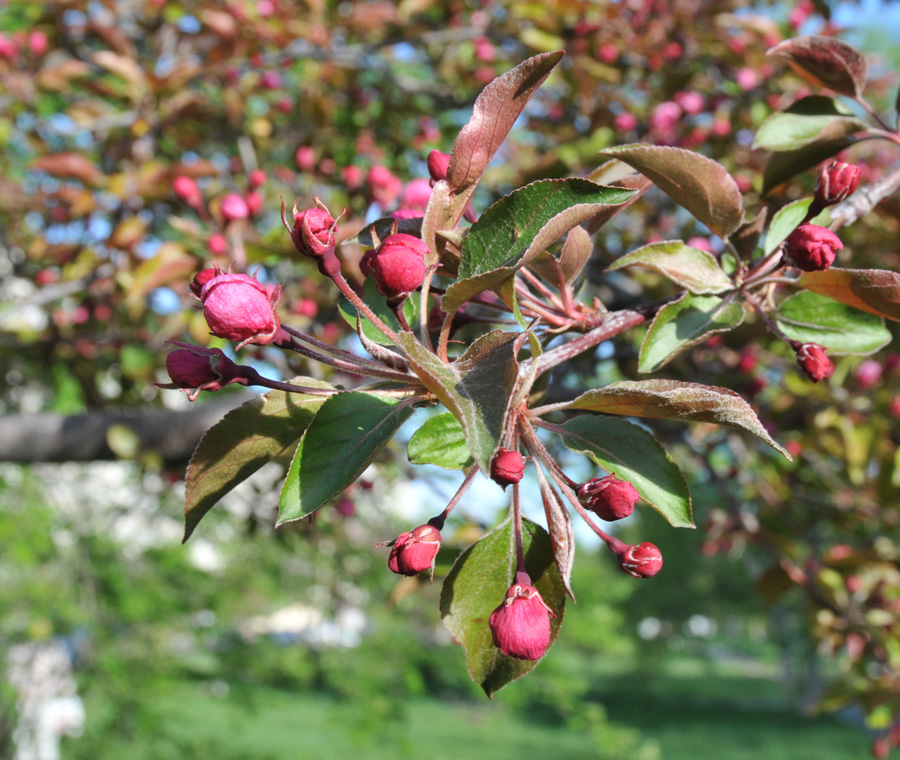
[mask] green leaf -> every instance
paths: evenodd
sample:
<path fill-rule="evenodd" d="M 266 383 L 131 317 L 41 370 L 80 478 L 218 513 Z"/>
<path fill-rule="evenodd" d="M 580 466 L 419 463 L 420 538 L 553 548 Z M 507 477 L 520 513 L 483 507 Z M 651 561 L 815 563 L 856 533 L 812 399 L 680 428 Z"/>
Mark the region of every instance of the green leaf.
<path fill-rule="evenodd" d="M 846 148 L 855 143 L 857 139 L 851 136 L 820 142 L 815 142 L 796 150 L 772 153 L 768 160 L 764 171 L 762 191 L 764 195 L 770 193 L 773 188 L 801 173 L 836 155 Z"/>
<path fill-rule="evenodd" d="M 466 444 L 465 434 L 458 420 L 450 413 L 442 413 L 431 418 L 411 436 L 407 448 L 408 460 L 414 464 L 433 464 L 448 469 L 461 469 L 470 467 L 474 463 L 470 452 Z"/>
<path fill-rule="evenodd" d="M 612 205 L 624 203 L 634 195 L 634 191 L 602 186 L 583 179 L 540 180 L 517 190 L 501 199 L 487 210 L 472 227 L 463 244 L 457 282 L 449 287 L 442 301 L 444 311 L 453 311 L 475 295 L 501 284 L 563 234 Z"/>
<path fill-rule="evenodd" d="M 721 237 L 726 237 L 741 224 L 743 217 L 743 202 L 741 193 L 734 179 L 722 165 L 698 153 L 675 147 L 634 144 L 611 148 L 601 151 L 601 155 L 618 159 L 627 163 L 650 179 L 673 200 L 688 210 L 700 221 Z"/>
<path fill-rule="evenodd" d="M 279 391 L 275 390 L 247 402 L 226 414 L 224 418 L 208 430 L 199 443 L 187 468 L 185 503 L 185 529 L 184 542 L 188 539 L 204 515 L 227 493 L 299 439 L 327 397 Z M 332 388 L 330 384 L 300 376 L 291 382 L 309 387 Z"/>
<path fill-rule="evenodd" d="M 767 255 L 773 252 L 797 227 L 805 217 L 812 202 L 811 197 L 792 202 L 781 208 L 773 217 L 765 236 L 764 254 Z"/>
<path fill-rule="evenodd" d="M 714 334 L 726 332 L 739 326 L 744 320 L 744 310 L 739 302 L 728 303 L 714 296 L 696 296 L 686 292 L 680 299 L 663 307 L 657 314 L 645 336 L 640 349 L 638 370 L 644 374 L 658 370 L 681 352 L 703 341 Z"/>
<path fill-rule="evenodd" d="M 607 270 L 611 271 L 630 266 L 641 266 L 659 273 L 695 294 L 710 294 L 721 293 L 734 287 L 733 283 L 721 268 L 713 255 L 707 252 L 687 245 L 680 241 L 665 241 L 644 246 L 616 260 Z"/>
<path fill-rule="evenodd" d="M 867 129 L 867 124 L 855 116 L 847 109 L 829 97 L 814 95 L 799 100 L 783 112 L 774 113 L 764 120 L 758 129 L 754 140 L 753 147 L 779 152 L 796 150 L 815 142 L 824 142 L 845 137 Z"/>
<path fill-rule="evenodd" d="M 640 494 L 642 499 L 657 511 L 674 527 L 694 527 L 691 510 L 691 500 L 686 483 L 679 469 L 653 435 L 641 427 L 626 420 L 610 417 L 582 415 L 570 420 L 554 429 L 569 449 L 588 455 L 594 463 L 620 479 L 630 481 Z"/>
<path fill-rule="evenodd" d="M 896 321 L 900 321 L 900 274 L 891 271 L 874 269 L 870 270 L 846 269 L 832 267 L 826 270 L 814 272 L 804 272 L 800 279 L 800 285 L 810 290 L 861 310 Z"/>
<path fill-rule="evenodd" d="M 384 448 L 400 427 L 414 412 L 412 405 L 372 393 L 348 392 L 333 395 L 323 404 L 303 435 L 292 462 L 281 492 L 277 525 L 302 518 L 313 512 L 342 491 L 356 479 Z"/>
<path fill-rule="evenodd" d="M 786 299 L 781 303 L 775 316 L 777 324 L 788 337 L 804 342 L 815 342 L 825 347 L 832 354 L 870 355 L 891 342 L 891 334 L 885 327 L 883 319 L 873 314 L 856 309 L 811 291 L 803 291 Z"/>
<path fill-rule="evenodd" d="M 624 381 L 613 383 L 603 388 L 589 391 L 570 402 L 551 407 L 547 410 L 580 409 L 627 416 L 676 419 L 686 421 L 707 422 L 723 425 L 750 433 L 782 453 L 789 460 L 793 461 L 785 449 L 775 442 L 762 425 L 753 409 L 740 395 L 726 388 L 662 379 L 651 379 L 640 381 Z"/>
<path fill-rule="evenodd" d="M 443 584 L 440 605 L 443 622 L 455 640 L 465 648 L 469 675 L 489 696 L 514 680 L 530 672 L 540 662 L 514 659 L 503 654 L 493 644 L 489 623 L 490 614 L 503 602 L 507 588 L 513 583 L 515 572 L 515 546 L 511 520 L 507 518 L 500 526 L 480 539 L 460 555 Z M 526 571 L 545 602 L 557 617 L 551 617 L 550 645 L 555 641 L 565 610 L 566 593 L 561 576 L 554 560 L 549 535 L 541 526 L 523 517 L 523 546 Z"/>
<path fill-rule="evenodd" d="M 503 434 L 508 404 L 518 375 L 517 341 L 523 334 L 494 331 L 477 339 L 460 358 L 450 363 L 445 363 L 418 343 L 412 333 L 404 332 L 399 333 L 399 344 L 404 351 L 412 369 L 426 387 L 453 413 L 465 432 L 467 445 L 475 461 L 485 472 L 489 472 L 491 458 Z"/>
<path fill-rule="evenodd" d="M 799 74 L 812 83 L 851 97 L 862 96 L 866 81 L 868 65 L 864 56 L 852 47 L 834 37 L 814 35 L 785 40 L 767 51 L 767 56 L 784 60 Z"/>
<path fill-rule="evenodd" d="M 377 290 L 374 279 L 370 277 L 365 280 L 362 299 L 383 322 L 397 333 L 403 329 L 400 325 L 392 308 L 388 305 L 386 300 Z M 368 338 L 381 346 L 392 346 L 393 342 L 385 336 L 363 315 L 359 315 L 363 333 Z M 342 299 L 338 305 L 341 316 L 356 331 L 358 311 L 347 299 Z M 412 327 L 417 311 L 418 298 L 407 298 L 403 306 L 403 312 L 408 322 Z"/>

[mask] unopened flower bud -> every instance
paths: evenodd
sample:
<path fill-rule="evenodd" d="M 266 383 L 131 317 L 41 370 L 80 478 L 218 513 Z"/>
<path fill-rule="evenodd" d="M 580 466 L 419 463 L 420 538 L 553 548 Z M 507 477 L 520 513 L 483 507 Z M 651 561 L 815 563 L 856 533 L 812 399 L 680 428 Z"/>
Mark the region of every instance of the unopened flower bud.
<path fill-rule="evenodd" d="M 826 354 L 826 349 L 821 345 L 814 343 L 802 343 L 796 350 L 797 361 L 807 378 L 814 382 L 818 382 L 831 376 L 835 367 Z"/>
<path fill-rule="evenodd" d="M 317 207 L 294 214 L 295 221 L 293 235 L 295 245 L 300 253 L 311 258 L 320 258 L 333 253 L 336 246 L 334 231 L 335 220 L 327 210 Z"/>
<path fill-rule="evenodd" d="M 446 179 L 449 166 L 450 155 L 436 150 L 432 150 L 427 157 L 427 165 L 430 176 L 433 183 L 442 180 Z"/>
<path fill-rule="evenodd" d="M 195 400 L 201 390 L 216 391 L 231 383 L 249 384 L 250 374 L 229 359 L 220 348 L 207 348 L 176 342 L 172 343 L 181 347 L 166 356 L 166 368 L 173 383 L 159 387 L 178 388 L 186 390 L 191 401 Z"/>
<path fill-rule="evenodd" d="M 388 169 L 382 166 L 373 166 L 369 172 L 368 179 L 372 197 L 379 205 L 383 207 L 388 206 L 396 200 L 402 191 L 403 184 L 401 180 Z"/>
<path fill-rule="evenodd" d="M 245 199 L 248 211 L 250 216 L 255 216 L 262 210 L 264 203 L 264 199 L 261 193 L 254 190 L 248 193 Z"/>
<path fill-rule="evenodd" d="M 630 482 L 620 480 L 613 475 L 609 475 L 603 478 L 594 478 L 582 484 L 578 490 L 578 498 L 585 507 L 594 512 L 602 519 L 606 521 L 614 521 L 630 516 L 640 496 L 637 490 Z"/>
<path fill-rule="evenodd" d="M 811 224 L 803 224 L 793 231 L 787 240 L 787 254 L 795 266 L 804 271 L 818 271 L 827 269 L 834 261 L 837 252 L 843 248 L 843 244 L 838 236 L 827 228 Z"/>
<path fill-rule="evenodd" d="M 254 278 L 244 274 L 218 274 L 202 286 L 200 297 L 204 310 L 204 315 L 213 334 L 226 339 L 240 342 L 237 349 L 249 343 L 265 345 L 274 341 L 280 327 L 280 320 L 275 311 L 275 306 L 283 286 L 277 286 L 271 293 Z"/>
<path fill-rule="evenodd" d="M 441 534 L 437 528 L 428 524 L 418 526 L 412 532 L 401 533 L 393 542 L 388 563 L 389 569 L 395 573 L 408 576 L 413 576 L 424 570 L 431 570 L 432 576 L 436 556 L 440 548 L 441 542 Z"/>
<path fill-rule="evenodd" d="M 663 559 L 660 550 L 653 544 L 648 541 L 637 545 L 624 545 L 617 555 L 620 568 L 625 572 L 637 578 L 651 578 L 659 572 L 663 564 Z"/>
<path fill-rule="evenodd" d="M 182 175 L 178 175 L 173 181 L 172 188 L 176 196 L 181 200 L 191 206 L 199 206 L 202 202 L 202 196 L 196 183 L 192 178 Z"/>
<path fill-rule="evenodd" d="M 396 303 L 403 301 L 410 293 L 420 287 L 425 279 L 426 271 L 425 256 L 430 252 L 427 244 L 419 238 L 403 233 L 396 233 L 387 237 L 382 243 L 369 263 L 369 268 L 374 279 L 377 289 L 389 302 Z"/>
<path fill-rule="evenodd" d="M 507 486 L 518 483 L 523 479 L 525 462 L 521 454 L 517 451 L 501 448 L 491 461 L 490 478 L 505 489 Z"/>
<path fill-rule="evenodd" d="M 549 606 L 545 603 L 537 589 L 530 584 L 530 579 L 526 573 L 517 573 L 517 582 L 507 589 L 505 600 L 493 611 L 489 619 L 489 625 L 494 643 L 505 655 L 522 660 L 538 660 L 546 653 L 550 639 L 550 616 L 556 617 Z"/>
<path fill-rule="evenodd" d="M 250 174 L 248 180 L 249 180 L 249 184 L 252 189 L 256 189 L 263 185 L 267 180 L 267 175 L 262 169 L 255 169 Z"/>
<path fill-rule="evenodd" d="M 835 161 L 828 166 L 820 170 L 815 187 L 814 203 L 819 208 L 827 207 L 842 201 L 857 190 L 862 172 L 858 166 L 843 162 Z"/>
<path fill-rule="evenodd" d="M 201 271 L 195 276 L 190 284 L 190 291 L 198 298 L 200 298 L 202 290 L 205 284 L 221 273 L 221 271 L 211 267 Z"/>
<path fill-rule="evenodd" d="M 241 196 L 235 193 L 231 193 L 224 196 L 221 202 L 221 212 L 223 217 L 228 221 L 246 219 L 250 213 L 246 200 Z"/>

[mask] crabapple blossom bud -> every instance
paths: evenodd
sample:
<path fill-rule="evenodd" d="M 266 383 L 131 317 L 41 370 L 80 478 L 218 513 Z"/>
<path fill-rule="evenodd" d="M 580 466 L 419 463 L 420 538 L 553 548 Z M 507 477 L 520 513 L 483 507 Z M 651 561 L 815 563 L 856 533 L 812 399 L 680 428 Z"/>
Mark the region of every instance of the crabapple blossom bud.
<path fill-rule="evenodd" d="M 429 180 L 423 178 L 419 178 L 410 182 L 404 187 L 400 202 L 402 208 L 418 210 L 424 211 L 427 207 L 431 194 L 431 184 Z"/>
<path fill-rule="evenodd" d="M 638 124 L 638 119 L 632 112 L 623 112 L 616 115 L 614 119 L 614 125 L 617 130 L 628 132 L 636 128 Z"/>
<path fill-rule="evenodd" d="M 47 34 L 41 30 L 35 30 L 28 35 L 27 41 L 30 52 L 36 57 L 40 57 L 44 55 L 49 48 L 49 42 Z"/>
<path fill-rule="evenodd" d="M 295 245 L 300 253 L 312 258 L 319 258 L 334 252 L 336 244 L 334 232 L 335 220 L 327 210 L 316 207 L 295 214 L 295 221 L 293 237 Z"/>
<path fill-rule="evenodd" d="M 796 350 L 797 361 L 807 378 L 814 382 L 818 382 L 831 376 L 835 367 L 826 354 L 826 349 L 821 345 L 814 343 L 802 343 Z"/>
<path fill-rule="evenodd" d="M 418 526 L 413 531 L 400 534 L 393 542 L 388 563 L 389 569 L 395 573 L 408 576 L 413 576 L 424 570 L 430 569 L 433 573 L 435 559 L 441 545 L 441 534 L 437 528 L 428 524 Z"/>
<path fill-rule="evenodd" d="M 225 253 L 228 248 L 227 239 L 222 235 L 217 233 L 210 236 L 207 241 L 207 248 L 212 255 L 220 255 Z"/>
<path fill-rule="evenodd" d="M 375 166 L 370 169 L 368 179 L 373 199 L 383 207 L 389 205 L 395 201 L 402 191 L 403 184 L 401 180 L 385 167 L 381 166 Z"/>
<path fill-rule="evenodd" d="M 256 189 L 263 185 L 267 180 L 267 175 L 262 169 L 255 169 L 250 174 L 248 180 L 251 188 Z"/>
<path fill-rule="evenodd" d="M 819 209 L 841 202 L 857 190 L 860 181 L 861 170 L 858 166 L 844 162 L 835 161 L 820 170 L 815 187 L 814 203 Z"/>
<path fill-rule="evenodd" d="M 253 371 L 233 363 L 219 348 L 206 348 L 178 342 L 172 343 L 181 347 L 166 356 L 166 368 L 173 383 L 159 385 L 161 387 L 186 389 L 190 401 L 195 400 L 201 390 L 216 391 L 231 383 L 248 385 Z"/>
<path fill-rule="evenodd" d="M 196 206 L 200 205 L 202 201 L 202 197 L 198 187 L 193 179 L 183 175 L 179 175 L 173 180 L 172 187 L 175 194 L 179 199 L 191 206 Z"/>
<path fill-rule="evenodd" d="M 790 234 L 787 240 L 787 252 L 794 265 L 804 271 L 818 271 L 827 269 L 833 263 L 837 251 L 843 249 L 843 244 L 837 235 L 827 228 L 811 224 L 805 224 L 800 226 Z"/>
<path fill-rule="evenodd" d="M 18 52 L 18 47 L 14 40 L 5 35 L 0 32 L 0 59 L 12 60 Z"/>
<path fill-rule="evenodd" d="M 200 296 L 207 322 L 213 334 L 226 339 L 239 342 L 238 349 L 249 343 L 265 345 L 274 341 L 280 327 L 280 320 L 275 311 L 275 306 L 283 286 L 278 286 L 270 293 L 254 278 L 244 274 L 223 273 L 213 277 L 203 285 Z"/>
<path fill-rule="evenodd" d="M 614 521 L 630 516 L 640 496 L 637 490 L 630 482 L 620 480 L 613 475 L 609 475 L 603 478 L 594 478 L 581 485 L 578 490 L 578 498 L 585 507 L 594 512 L 602 519 L 606 521 Z"/>
<path fill-rule="evenodd" d="M 653 544 L 648 541 L 637 545 L 626 545 L 617 553 L 620 569 L 636 578 L 650 578 L 659 572 L 663 564 L 663 559 L 660 550 Z"/>
<path fill-rule="evenodd" d="M 241 196 L 235 193 L 231 193 L 224 196 L 221 203 L 221 212 L 224 218 L 229 221 L 244 219 L 248 217 L 250 213 L 246 200 Z"/>
<path fill-rule="evenodd" d="M 489 623 L 494 645 L 508 656 L 522 660 L 538 660 L 546 653 L 550 639 L 550 616 L 556 617 L 550 608 L 544 601 L 536 588 L 530 584 L 530 579 L 526 573 L 517 573 L 517 582 L 507 589 L 506 598 L 490 615 Z"/>
<path fill-rule="evenodd" d="M 427 157 L 427 163 L 428 169 L 432 182 L 435 182 L 446 179 L 449 166 L 450 155 L 437 150 L 432 150 Z"/>
<path fill-rule="evenodd" d="M 351 165 L 343 168 L 341 171 L 341 177 L 347 189 L 352 192 L 360 188 L 363 181 L 363 172 L 356 166 Z"/>
<path fill-rule="evenodd" d="M 245 198 L 248 211 L 250 216 L 254 216 L 259 213 L 264 204 L 264 198 L 258 191 L 250 191 Z"/>
<path fill-rule="evenodd" d="M 299 169 L 303 172 L 310 172 L 315 168 L 316 159 L 314 150 L 308 146 L 299 146 L 295 154 L 295 159 Z"/>
<path fill-rule="evenodd" d="M 426 274 L 425 256 L 430 252 L 427 244 L 419 238 L 403 233 L 396 233 L 387 237 L 382 243 L 369 263 L 369 267 L 378 290 L 389 302 L 396 303 L 403 301 L 410 293 L 422 285 Z"/>
<path fill-rule="evenodd" d="M 517 451 L 501 448 L 491 461 L 490 478 L 505 489 L 510 485 L 518 483 L 523 479 L 525 463 L 521 454 Z"/>
<path fill-rule="evenodd" d="M 190 291 L 199 299 L 204 285 L 219 274 L 221 272 L 215 268 L 208 268 L 201 271 L 195 276 L 190 284 Z"/>
<path fill-rule="evenodd" d="M 859 364 L 855 371 L 856 378 L 859 385 L 862 389 L 868 388 L 876 384 L 881 378 L 883 370 L 880 362 L 873 359 L 868 359 Z"/>

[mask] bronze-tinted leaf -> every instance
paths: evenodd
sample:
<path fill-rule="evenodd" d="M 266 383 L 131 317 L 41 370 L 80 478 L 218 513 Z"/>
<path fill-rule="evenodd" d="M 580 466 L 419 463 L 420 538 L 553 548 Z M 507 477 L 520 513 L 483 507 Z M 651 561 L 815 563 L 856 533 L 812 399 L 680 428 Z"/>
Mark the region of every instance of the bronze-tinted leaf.
<path fill-rule="evenodd" d="M 884 270 L 845 269 L 833 267 L 823 271 L 806 272 L 801 276 L 800 283 L 803 287 L 858 309 L 896 321 L 900 321 L 900 273 Z"/>
<path fill-rule="evenodd" d="M 767 55 L 787 62 L 795 71 L 813 84 L 826 87 L 844 95 L 852 97 L 862 95 L 866 83 L 868 67 L 865 57 L 854 48 L 835 38 L 818 35 L 810 35 L 785 40 L 767 51 Z"/>

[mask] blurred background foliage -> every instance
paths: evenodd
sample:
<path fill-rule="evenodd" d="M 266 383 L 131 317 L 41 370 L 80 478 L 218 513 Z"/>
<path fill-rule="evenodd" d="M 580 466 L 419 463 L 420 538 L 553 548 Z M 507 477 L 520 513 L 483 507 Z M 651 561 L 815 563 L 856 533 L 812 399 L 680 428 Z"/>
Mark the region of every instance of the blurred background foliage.
<path fill-rule="evenodd" d="M 633 583 L 583 542 L 572 581 L 579 603 L 569 609 L 559 642 L 537 671 L 486 703 L 466 677 L 463 655 L 439 623 L 436 587 L 388 575 L 373 545 L 426 516 L 423 492 L 403 485 L 424 476 L 398 451 L 313 524 L 272 530 L 278 470 L 243 487 L 185 548 L 179 544 L 183 458 L 141 445 L 141 427 L 155 411 L 191 415 L 181 394 L 159 390 L 167 339 L 215 345 L 186 285 L 211 260 L 285 284 L 283 319 L 327 341 L 348 340 L 335 298 L 308 261 L 297 258 L 281 224 L 281 202 L 347 208 L 339 238 L 400 206 L 413 207 L 430 149 L 448 150 L 484 84 L 530 55 L 560 48 L 568 54 L 526 111 L 474 196 L 477 212 L 525 181 L 590 173 L 602 147 L 641 140 L 692 148 L 723 162 L 738 180 L 748 209 L 774 209 L 812 192 L 813 170 L 761 196 L 765 154 L 751 149 L 754 131 L 767 116 L 810 92 L 804 81 L 767 61 L 764 51 L 789 35 L 837 32 L 870 54 L 869 98 L 888 114 L 898 91 L 895 4 L 657 0 L 456 1 L 270 0 L 215 2 L 136 0 L 7 1 L 0 13 L 0 429 L 31 432 L 35 419 L 86 420 L 110 411 L 141 410 L 137 422 L 100 429 L 102 455 L 86 457 L 78 446 L 48 456 L 38 433 L 1 457 L 11 462 L 119 459 L 96 464 L 6 464 L 0 472 L 0 649 L 30 641 L 63 642 L 72 657 L 87 718 L 82 738 L 64 740 L 63 757 L 309 757 L 321 755 L 471 757 L 670 758 L 703 756 L 788 758 L 857 756 L 869 732 L 889 729 L 897 709 L 900 648 L 898 557 L 900 368 L 897 354 L 840 358 L 831 381 L 814 387 L 795 371 L 793 358 L 755 322 L 679 357 L 665 376 L 732 387 L 747 398 L 796 460 L 793 465 L 722 429 L 662 422 L 653 429 L 690 477 L 698 532 L 671 531 L 652 513 L 622 527 L 624 535 L 661 546 L 667 569 L 650 583 Z M 601 274 L 614 257 L 652 240 L 702 238 L 714 251 L 718 242 L 660 193 L 649 193 L 598 235 L 585 286 L 612 310 L 670 295 L 672 287 L 650 273 Z M 843 231 L 842 266 L 900 269 L 900 206 L 890 198 L 865 220 Z M 640 334 L 574 363 L 549 395 L 635 376 Z M 494 519 L 491 509 L 475 505 L 458 520 L 439 558 L 438 573 Z M 252 345 L 243 354 L 272 375 L 316 374 L 322 369 Z M 869 141 L 843 153 L 874 180 L 898 157 Z M 0 686 L 0 756 L 10 755 L 16 693 Z M 249 219 L 226 221 L 219 206 L 226 193 L 238 193 L 252 206 Z M 172 191 L 177 176 L 194 178 L 203 197 L 192 206 Z M 344 246 L 345 270 L 353 277 L 362 248 Z M 798 717 L 821 707 L 843 709 L 844 719 Z M 267 178 L 258 188 L 249 177 L 258 168 Z"/>

